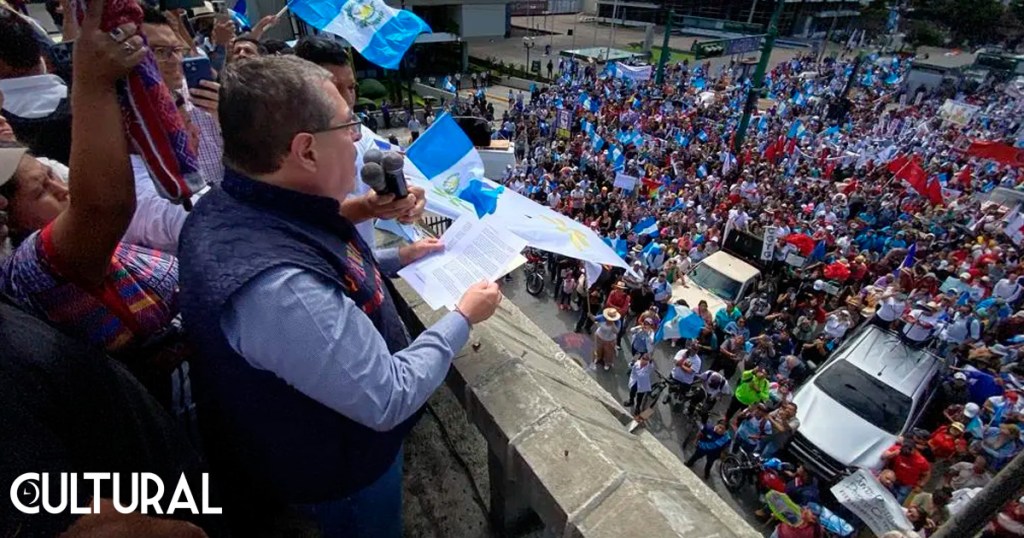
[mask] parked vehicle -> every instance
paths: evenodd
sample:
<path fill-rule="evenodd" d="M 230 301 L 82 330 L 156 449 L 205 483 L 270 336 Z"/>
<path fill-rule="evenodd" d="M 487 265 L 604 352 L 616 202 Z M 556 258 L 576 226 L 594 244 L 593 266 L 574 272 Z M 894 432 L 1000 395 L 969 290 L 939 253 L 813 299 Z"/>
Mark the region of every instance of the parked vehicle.
<path fill-rule="evenodd" d="M 794 395 L 800 426 L 788 446 L 789 452 L 810 470 L 830 483 L 839 479 L 851 468 L 879 469 L 881 454 L 895 442 L 896 437 L 914 428 L 924 416 L 934 396 L 946 367 L 944 361 L 926 349 L 915 349 L 905 344 L 898 334 L 870 325 L 864 325 L 853 333 Z"/>

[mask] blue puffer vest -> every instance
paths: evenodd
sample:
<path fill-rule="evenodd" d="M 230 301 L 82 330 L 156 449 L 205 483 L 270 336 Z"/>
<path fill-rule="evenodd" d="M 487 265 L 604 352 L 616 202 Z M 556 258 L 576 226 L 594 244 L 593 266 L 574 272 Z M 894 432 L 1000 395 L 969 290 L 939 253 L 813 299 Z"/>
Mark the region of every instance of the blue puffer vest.
<path fill-rule="evenodd" d="M 350 222 L 339 215 L 338 201 L 309 195 L 259 182 L 227 169 L 223 182 L 200 200 L 187 220 L 180 239 L 180 302 L 185 328 L 200 355 L 192 364 L 194 391 L 212 469 L 231 482 L 233 490 L 249 502 L 309 503 L 343 497 L 374 482 L 393 462 L 405 436 L 419 418 L 419 412 L 391 431 L 379 433 L 355 422 L 297 391 L 271 372 L 254 368 L 230 347 L 221 329 L 221 315 L 231 296 L 266 269 L 285 264 L 302 267 L 336 283 L 368 315 L 393 354 L 407 346 L 409 338 L 389 290 L 389 283 L 381 275 L 371 252 Z"/>

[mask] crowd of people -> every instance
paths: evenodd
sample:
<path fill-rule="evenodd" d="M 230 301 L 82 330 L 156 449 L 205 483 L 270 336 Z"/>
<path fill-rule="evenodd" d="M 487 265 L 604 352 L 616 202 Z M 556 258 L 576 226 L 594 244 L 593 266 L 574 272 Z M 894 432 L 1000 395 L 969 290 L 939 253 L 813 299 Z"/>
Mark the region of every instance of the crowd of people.
<path fill-rule="evenodd" d="M 0 338 L 12 353 L 0 365 L 8 390 L 3 391 L 4 479 L 39 469 L 215 472 L 214 492 L 227 508 L 225 520 L 195 516 L 189 522 L 137 516 L 124 521 L 92 517 L 4 518 L 0 527 L 53 535 L 70 528 L 86 535 L 105 525 L 131 525 L 137 535 L 251 534 L 294 516 L 329 536 L 392 536 L 401 534 L 401 444 L 475 324 L 491 317 L 501 296 L 495 283 L 472 286 L 454 312 L 415 335 L 405 306 L 388 279 L 398 268 L 442 247 L 433 239 L 392 250 L 374 250 L 373 218 L 413 222 L 423 214 L 426 193 L 413 185 L 403 200 L 380 194 L 355 180 L 374 138 L 355 111 L 357 83 L 346 51 L 330 39 L 304 38 L 292 47 L 261 35 L 277 18 L 267 16 L 246 34 L 225 16 L 158 10 L 125 0 L 58 3 L 63 32 L 69 46 L 54 44 L 30 17 L 0 5 L 0 198 L 7 244 L 0 273 Z M 580 311 L 575 331 L 594 333 L 593 375 L 628 367 L 631 409 L 638 417 L 655 378 L 657 346 L 673 354 L 671 379 L 683 389 L 687 406 L 728 401 L 721 418 L 708 412 L 687 466 L 704 459 L 704 477 L 729 449 L 779 455 L 800 426 L 792 394 L 861 323 L 874 323 L 943 358 L 949 367 L 924 430 L 907 432 L 880 460 L 878 478 L 905 506 L 915 529 L 926 536 L 1021 450 L 1020 354 L 1024 341 L 1023 280 L 1019 247 L 1003 229 L 1011 207 L 985 201 L 994 188 L 1020 191 L 1023 178 L 1016 167 L 964 153 L 964 140 L 1017 140 L 1020 103 L 995 85 L 956 98 L 980 107 L 964 126 L 941 119 L 944 96 L 900 85 L 907 61 L 872 57 L 863 61 L 805 56 L 777 64 L 742 145 L 734 146 L 750 83 L 734 64 L 670 63 L 661 82 L 635 81 L 593 62 L 559 59 L 557 84 L 508 95 L 508 109 L 498 119 L 484 89 L 492 80 L 472 75 L 472 97 L 443 104 L 450 111 L 488 116 L 514 144 L 519 162 L 496 181 L 589 225 L 628 261 L 630 272 L 605 267 L 594 283 L 575 259 L 551 259 L 558 309 Z M 205 187 L 190 198 L 191 212 L 159 195 L 150 174 L 152 165 L 127 141 L 120 81 L 141 69 L 168 93 Z M 704 324 L 696 337 L 661 342 L 657 333 L 692 269 L 735 234 L 763 235 L 768 228 L 779 239 L 756 287 L 739 300 L 688 305 Z M 1021 536 L 1024 509 L 1014 503 L 992 523 L 992 536 Z M 798 467 L 785 487 L 794 499 L 817 503 L 816 479 Z M 190 85 L 183 67 L 193 59 L 207 59 L 213 75 Z M 813 536 L 814 519 L 779 526 L 778 536 Z M 136 25 L 105 16 L 105 4 L 140 21 Z M 85 418 L 79 408 L 90 402 L 111 412 Z M 907 167 L 922 169 L 925 184 L 904 180 Z M 136 446 L 137 457 L 125 459 L 109 446 Z M 562 110 L 571 111 L 571 124 L 555 128 Z M 414 138 L 423 124 L 412 114 L 408 125 Z M 108 437 L 83 431 L 101 422 Z M 633 178 L 632 189 L 616 185 L 617 177 Z"/>
<path fill-rule="evenodd" d="M 508 95 L 509 108 L 495 125 L 501 135 L 514 140 L 520 163 L 507 169 L 502 184 L 587 224 L 630 263 L 631 272 L 606 269 L 590 289 L 584 263 L 555 257 L 550 265 L 561 310 L 574 303 L 579 315 L 576 332 L 593 332 L 595 352 L 590 369 L 610 370 L 621 363 L 629 369 L 629 406 L 636 415 L 652 385 L 655 334 L 673 300 L 672 288 L 689 286 L 687 274 L 706 257 L 722 248 L 729 233 L 762 237 L 769 227 L 777 240 L 771 261 L 748 258 L 765 276 L 739 303 L 723 295 L 725 305 L 712 312 L 705 301 L 688 305 L 705 323 L 698 337 L 664 345 L 672 355 L 672 381 L 718 397 L 731 380 L 736 386 L 722 420 L 704 418 L 705 427 L 687 464 L 705 458 L 704 477 L 729 444 L 773 456 L 800 426 L 791 394 L 863 322 L 898 332 L 908 346 L 926 348 L 948 364 L 931 419 L 892 447 L 878 464 L 879 478 L 907 508 L 915 529 L 924 536 L 948 518 L 947 503 L 979 487 L 1024 447 L 1020 394 L 1024 283 L 1019 246 L 1004 229 L 1016 203 L 989 203 L 994 188 L 1024 191 L 1024 178 L 1013 164 L 968 155 L 966 142 L 977 140 L 1018 142 L 1022 104 L 993 83 L 965 96 L 901 85 L 910 61 L 872 56 L 863 59 L 802 56 L 780 63 L 768 73 L 766 99 L 759 100 L 744 144 L 735 148 L 737 126 L 750 84 L 735 63 L 713 68 L 709 62 L 668 64 L 662 83 L 632 80 L 596 63 L 562 58 L 558 84 Z M 945 121 L 939 109 L 949 97 L 979 107 L 966 125 Z M 478 93 L 453 105 L 459 113 L 484 113 L 487 98 Z M 902 174 L 908 162 L 918 163 L 927 180 L 919 188 Z M 567 134 L 556 129 L 557 117 L 567 109 L 573 118 Z M 931 465 L 951 469 L 943 480 L 929 480 Z M 615 185 L 621 176 L 632 177 L 633 189 Z M 1015 505 L 1004 516 L 1020 522 Z"/>

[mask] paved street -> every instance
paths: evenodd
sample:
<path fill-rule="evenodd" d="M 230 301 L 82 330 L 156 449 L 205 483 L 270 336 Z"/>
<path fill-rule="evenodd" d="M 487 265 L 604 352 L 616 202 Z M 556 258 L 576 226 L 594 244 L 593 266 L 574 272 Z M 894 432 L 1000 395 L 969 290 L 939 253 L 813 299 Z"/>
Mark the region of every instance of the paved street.
<path fill-rule="evenodd" d="M 507 63 L 526 65 L 526 50 L 523 45 L 522 37 L 529 35 L 534 36 L 536 45 L 531 51 L 531 60 L 541 59 L 545 67 L 548 57 L 543 55 L 544 46 L 550 44 L 552 48 L 551 55 L 556 65 L 559 53 L 564 50 L 606 46 L 610 44 L 615 48 L 626 49 L 631 45 L 643 43 L 645 35 L 644 29 L 628 27 L 616 27 L 613 42 L 611 34 L 611 26 L 578 21 L 586 15 L 569 14 L 546 17 L 512 17 L 513 30 L 511 38 L 466 38 L 470 56 L 481 58 L 495 58 Z M 783 48 L 777 45 L 770 60 L 770 68 L 810 49 L 802 48 Z M 670 48 L 688 51 L 697 37 L 675 35 L 670 37 Z M 664 28 L 655 27 L 653 45 L 656 49 L 661 46 Z M 717 67 L 730 61 L 729 57 L 712 59 L 712 66 Z M 759 53 L 752 53 L 745 56 L 756 59 Z M 573 36 L 567 35 L 569 29 L 574 29 Z"/>
<path fill-rule="evenodd" d="M 528 316 L 571 355 L 580 360 L 582 366 L 589 366 L 590 357 L 580 357 L 579 349 L 589 350 L 590 335 L 579 335 L 573 332 L 579 312 L 558 310 L 552 295 L 554 286 L 548 281 L 541 295 L 535 298 L 525 291 L 522 269 L 513 272 L 513 282 L 501 284 L 504 295 Z M 689 429 L 681 417 L 673 415 L 668 405 L 659 403 L 656 412 L 645 427 L 670 450 L 684 461 L 692 452 L 692 441 L 684 450 L 680 445 L 689 435 Z M 757 507 L 753 488 L 748 488 L 736 497 L 724 487 L 718 475 L 718 464 L 712 470 L 708 485 L 723 499 L 739 513 L 744 515 L 753 527 L 760 528 L 761 524 L 752 513 Z M 624 349 L 619 355 L 613 369 L 607 372 L 600 369 L 587 372 L 620 402 L 628 399 L 627 375 L 628 349 Z M 654 356 L 658 371 L 667 376 L 671 369 L 671 360 L 678 348 L 671 348 L 666 342 L 657 347 Z M 714 411 L 720 418 L 728 403 L 724 401 Z M 699 477 L 702 469 L 703 459 L 694 466 Z"/>

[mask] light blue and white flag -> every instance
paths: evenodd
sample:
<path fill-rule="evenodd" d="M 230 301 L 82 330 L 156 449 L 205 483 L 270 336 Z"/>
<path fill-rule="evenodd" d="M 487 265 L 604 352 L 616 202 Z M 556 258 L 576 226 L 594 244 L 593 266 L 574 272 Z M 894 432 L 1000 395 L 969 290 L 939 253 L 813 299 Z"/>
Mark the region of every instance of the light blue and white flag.
<path fill-rule="evenodd" d="M 457 88 L 452 82 L 449 77 L 445 76 L 442 82 L 442 86 L 444 90 L 450 92 L 457 93 Z"/>
<path fill-rule="evenodd" d="M 703 77 L 699 77 L 692 80 L 691 85 L 692 86 L 699 90 L 704 90 L 706 83 Z"/>
<path fill-rule="evenodd" d="M 612 164 L 613 169 L 617 171 L 623 169 L 625 165 L 625 156 L 623 152 L 621 147 L 616 145 L 609 149 L 609 158 Z"/>
<path fill-rule="evenodd" d="M 659 233 L 657 218 L 650 216 L 637 222 L 635 228 L 637 235 L 653 235 Z"/>
<path fill-rule="evenodd" d="M 768 121 L 767 114 L 763 114 L 760 118 L 758 124 L 758 132 L 765 132 L 768 128 Z"/>
<path fill-rule="evenodd" d="M 697 177 L 701 178 L 705 178 L 707 175 L 707 170 L 706 166 L 703 163 L 697 168 L 696 173 Z"/>
<path fill-rule="evenodd" d="M 590 139 L 591 137 L 593 151 L 597 152 L 601 150 L 605 143 L 603 138 L 599 134 L 595 129 L 590 134 Z"/>
<path fill-rule="evenodd" d="M 806 130 L 801 120 L 797 119 L 793 123 L 788 131 L 787 138 L 798 138 L 803 136 Z"/>
<path fill-rule="evenodd" d="M 397 69 L 404 54 L 421 32 L 432 32 L 428 25 L 411 11 L 394 9 L 386 5 L 383 0 L 292 0 L 288 5 L 289 9 L 307 23 L 322 31 L 341 36 L 370 62 L 389 69 Z"/>
<path fill-rule="evenodd" d="M 701 141 L 702 142 L 707 142 L 708 138 L 708 135 L 703 129 L 697 133 L 697 139 Z"/>
<path fill-rule="evenodd" d="M 423 175 L 431 185 L 431 191 L 440 196 L 457 197 L 469 184 L 471 180 L 484 178 L 484 166 L 480 156 L 467 136 L 448 113 L 444 113 L 406 150 L 407 157 Z"/>
<path fill-rule="evenodd" d="M 235 4 L 233 9 L 227 9 L 232 19 L 241 30 L 242 31 L 246 31 L 251 30 L 252 26 L 247 16 L 247 5 L 246 0 L 238 0 Z"/>
<path fill-rule="evenodd" d="M 680 147 L 686 148 L 689 144 L 689 138 L 685 135 L 684 135 L 682 131 L 678 131 L 675 136 L 675 140 Z"/>
<path fill-rule="evenodd" d="M 655 334 L 654 339 L 655 343 L 660 342 L 666 339 L 675 339 L 680 338 L 689 339 L 696 338 L 700 333 L 704 326 L 704 320 L 695 312 L 686 306 L 676 305 L 670 305 L 661 324 Z"/>

